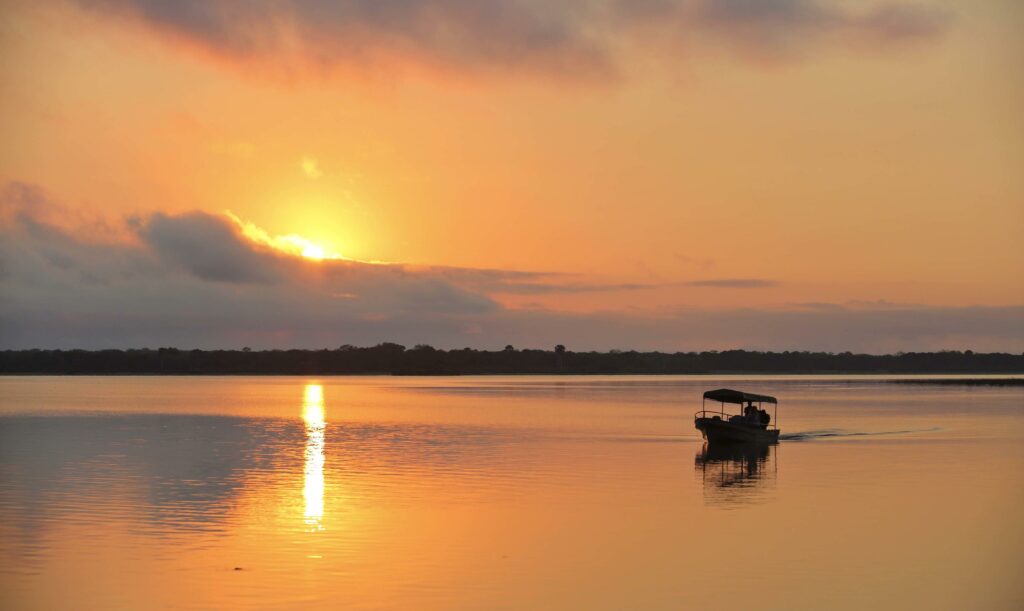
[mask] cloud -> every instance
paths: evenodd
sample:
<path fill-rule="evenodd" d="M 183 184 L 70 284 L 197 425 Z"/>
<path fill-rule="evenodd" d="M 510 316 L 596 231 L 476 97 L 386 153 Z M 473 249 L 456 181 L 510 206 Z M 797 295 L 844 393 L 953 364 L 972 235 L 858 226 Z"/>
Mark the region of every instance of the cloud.
<path fill-rule="evenodd" d="M 898 4 L 887 4 L 877 7 L 862 18 L 857 25 L 872 36 L 883 40 L 898 41 L 934 38 L 943 34 L 948 27 L 952 17 L 950 13 L 942 10 L 927 10 L 918 5 Z"/>
<path fill-rule="evenodd" d="M 316 158 L 309 156 L 305 156 L 300 161 L 300 167 L 304 175 L 312 179 L 316 179 L 322 177 L 323 173 L 319 167 L 319 164 Z"/>
<path fill-rule="evenodd" d="M 293 68 L 297 65 L 331 68 L 342 66 L 380 73 L 408 64 L 458 74 L 526 72 L 575 79 L 607 78 L 620 72 L 627 50 L 653 38 L 726 44 L 750 55 L 780 56 L 845 37 L 866 38 L 878 43 L 934 39 L 947 31 L 951 18 L 947 12 L 927 4 L 909 4 L 896 0 L 876 2 L 857 11 L 841 0 L 297 0 L 285 3 L 272 0 L 68 0 L 105 18 L 127 19 L 172 40 L 199 47 L 212 54 L 244 63 L 284 62 Z M 676 49 L 669 54 L 674 62 L 681 59 Z"/>
<path fill-rule="evenodd" d="M 283 280 L 280 257 L 267 251 L 254 248 L 252 243 L 245 241 L 237 231 L 222 218 L 201 212 L 194 212 L 172 217 L 158 212 L 138 224 L 138 235 L 166 261 L 183 269 L 204 280 L 235 283 L 258 282 L 268 283 Z"/>
<path fill-rule="evenodd" d="M 628 0 L 621 0 L 622 12 L 637 21 L 667 24 L 685 41 L 695 37 L 731 48 L 754 60 L 793 58 L 828 45 L 847 43 L 868 43 L 885 46 L 895 43 L 933 40 L 945 33 L 953 19 L 948 11 L 928 4 L 899 2 L 849 3 L 825 0 L 700 0 L 688 2 L 665 0 L 648 0 L 638 3 Z"/>
<path fill-rule="evenodd" d="M 602 73 L 608 66 L 607 49 L 591 31 L 595 3 L 535 0 L 310 0 L 279 2 L 272 0 L 76 0 L 78 4 L 105 16 L 127 17 L 165 36 L 197 45 L 210 52 L 237 60 L 291 60 L 319 66 L 389 66 L 409 61 L 435 68 L 460 71 L 539 69 L 546 71 L 582 74 Z"/>
<path fill-rule="evenodd" d="M 668 284 L 628 283 L 598 283 L 576 282 L 550 283 L 528 282 L 518 282 L 516 283 L 505 283 L 492 288 L 492 292 L 508 294 L 532 295 L 570 293 L 574 294 L 583 293 L 632 291 L 654 289 L 664 286 L 672 286 Z"/>
<path fill-rule="evenodd" d="M 502 292 L 540 293 L 562 291 L 636 290 L 658 285 L 586 283 L 570 275 L 547 272 L 376 264 L 343 259 L 311 261 L 245 239 L 238 224 L 227 217 L 198 212 L 175 215 L 161 213 L 130 219 L 114 240 L 116 226 L 81 218 L 49 200 L 40 189 L 12 184 L 0 196 L 0 348 L 200 347 L 314 348 L 395 341 L 407 344 L 428 343 L 442 347 L 550 346 L 561 343 L 578 350 L 620 348 L 684 350 L 737 348 L 847 350 L 878 352 L 963 348 L 1020 352 L 1024 347 L 1024 306 L 935 307 L 878 301 L 841 304 L 807 303 L 775 308 L 679 308 L 668 311 L 597 312 L 588 314 L 504 307 L 490 296 Z M 770 281 L 751 279 L 700 280 L 713 286 L 771 286 Z"/>
<path fill-rule="evenodd" d="M 716 262 L 713 258 L 707 257 L 696 257 L 680 253 L 673 253 L 674 258 L 680 263 L 684 265 L 691 266 L 706 270 L 715 266 Z"/>
<path fill-rule="evenodd" d="M 276 251 L 244 239 L 238 226 L 227 217 L 198 212 L 176 215 L 159 213 L 129 220 L 119 242 L 97 241 L 94 232 L 64 229 L 33 213 L 17 195 L 24 189 L 8 189 L 0 201 L 0 259 L 4 264 L 0 287 L 0 345 L 40 345 L 47 342 L 86 346 L 132 345 L 154 341 L 197 344 L 245 341 L 288 344 L 294 341 L 308 341 L 316 335 L 342 333 L 367 321 L 392 321 L 396 328 L 415 327 L 422 321 L 451 327 L 450 318 L 493 311 L 499 306 L 485 294 L 470 291 L 434 274 L 346 260 L 316 262 Z M 34 209 L 60 209 L 44 199 Z"/>
<path fill-rule="evenodd" d="M 777 281 L 762 279 L 727 279 L 710 279 L 690 281 L 683 283 L 687 286 L 702 287 L 729 288 L 738 288 L 742 289 L 755 288 L 768 288 L 780 285 Z"/>
<path fill-rule="evenodd" d="M 399 266 L 405 270 L 440 277 L 460 286 L 476 291 L 489 294 L 522 295 L 541 295 L 645 290 L 678 285 L 678 283 L 609 283 L 581 281 L 579 275 L 559 272 L 510 270 L 479 268 L 464 268 L 437 266 Z"/>

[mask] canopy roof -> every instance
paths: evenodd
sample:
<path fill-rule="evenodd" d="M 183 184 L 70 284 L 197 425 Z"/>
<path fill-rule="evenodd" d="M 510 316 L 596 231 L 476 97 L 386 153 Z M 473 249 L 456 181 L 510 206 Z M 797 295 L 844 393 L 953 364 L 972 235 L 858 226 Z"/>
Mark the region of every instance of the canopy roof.
<path fill-rule="evenodd" d="M 703 399 L 710 399 L 726 403 L 743 404 L 750 402 L 763 402 L 777 404 L 776 398 L 771 396 L 754 394 L 730 389 L 719 389 L 715 390 L 707 391 L 703 394 Z"/>

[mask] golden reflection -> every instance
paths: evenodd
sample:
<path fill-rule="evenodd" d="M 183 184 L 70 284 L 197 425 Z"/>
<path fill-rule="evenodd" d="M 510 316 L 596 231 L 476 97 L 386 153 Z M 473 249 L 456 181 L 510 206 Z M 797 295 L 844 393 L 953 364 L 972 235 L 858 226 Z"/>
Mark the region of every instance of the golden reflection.
<path fill-rule="evenodd" d="M 304 389 L 303 416 L 306 437 L 303 493 L 304 499 L 304 517 L 306 524 L 314 530 L 321 530 L 324 511 L 324 446 L 325 422 L 323 388 L 318 384 L 307 384 Z"/>

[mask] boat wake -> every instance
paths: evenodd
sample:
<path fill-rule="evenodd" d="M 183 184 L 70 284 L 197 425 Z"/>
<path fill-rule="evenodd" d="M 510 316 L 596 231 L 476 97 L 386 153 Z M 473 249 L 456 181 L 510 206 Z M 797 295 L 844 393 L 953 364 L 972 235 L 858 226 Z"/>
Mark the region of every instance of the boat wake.
<path fill-rule="evenodd" d="M 866 432 L 847 431 L 839 429 L 826 429 L 785 434 L 780 435 L 780 440 L 793 441 L 804 441 L 822 438 L 877 436 L 884 436 L 931 432 L 941 430 L 938 426 L 933 428 L 890 431 Z"/>

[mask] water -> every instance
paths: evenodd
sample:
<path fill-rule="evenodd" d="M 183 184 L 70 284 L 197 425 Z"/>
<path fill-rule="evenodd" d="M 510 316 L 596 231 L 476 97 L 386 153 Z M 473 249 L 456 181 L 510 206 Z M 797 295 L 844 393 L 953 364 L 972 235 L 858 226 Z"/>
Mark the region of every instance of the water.
<path fill-rule="evenodd" d="M 893 385 L 875 377 L 682 377 L 307 378 L 0 377 L 0 606 L 7 609 L 493 609 L 863 608 L 1024 609 L 1024 388 Z M 691 424 L 702 390 L 724 386 L 777 395 L 784 442 L 752 453 L 705 448 Z"/>

